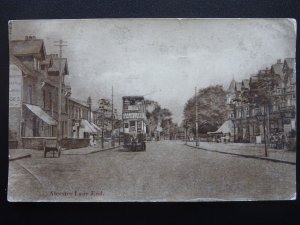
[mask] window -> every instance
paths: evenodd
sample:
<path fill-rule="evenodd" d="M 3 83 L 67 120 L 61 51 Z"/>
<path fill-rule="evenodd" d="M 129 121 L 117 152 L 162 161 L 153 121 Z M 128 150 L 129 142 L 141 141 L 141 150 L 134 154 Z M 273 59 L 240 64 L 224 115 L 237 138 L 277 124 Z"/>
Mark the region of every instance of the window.
<path fill-rule="evenodd" d="M 40 63 L 38 59 L 34 57 L 34 68 L 35 70 L 39 70 L 40 64 Z"/>
<path fill-rule="evenodd" d="M 135 121 L 130 121 L 130 127 L 134 127 L 135 125 Z"/>
<path fill-rule="evenodd" d="M 128 128 L 128 123 L 124 123 L 124 127 L 127 128 Z"/>
<path fill-rule="evenodd" d="M 135 100 L 130 100 L 130 105 L 135 105 Z"/>

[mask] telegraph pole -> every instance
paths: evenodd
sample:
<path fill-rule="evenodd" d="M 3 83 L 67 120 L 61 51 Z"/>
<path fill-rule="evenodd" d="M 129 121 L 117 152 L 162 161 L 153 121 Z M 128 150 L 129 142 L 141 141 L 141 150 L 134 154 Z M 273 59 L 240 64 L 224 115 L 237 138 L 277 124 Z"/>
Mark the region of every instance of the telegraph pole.
<path fill-rule="evenodd" d="M 195 87 L 195 98 L 196 102 L 195 106 L 196 120 L 196 146 L 199 146 L 198 137 L 198 108 L 197 93 L 197 87 Z"/>
<path fill-rule="evenodd" d="M 113 96 L 113 85 L 112 87 L 112 116 L 111 114 L 112 120 L 112 131 L 113 133 L 114 126 L 113 121 L 114 123 L 114 109 Z"/>
<path fill-rule="evenodd" d="M 62 137 L 61 136 L 62 132 L 61 131 L 62 127 L 61 126 L 61 112 L 62 98 L 61 100 L 62 94 L 62 67 L 61 63 L 62 59 L 62 50 L 63 46 L 67 46 L 65 41 L 61 40 L 57 41 L 54 42 L 59 44 L 54 45 L 59 47 L 59 81 L 58 98 L 58 120 L 57 135 L 57 139 L 59 142 L 59 144 Z"/>
<path fill-rule="evenodd" d="M 114 111 L 113 96 L 113 85 L 112 87 L 112 113 L 111 118 L 112 116 L 111 121 L 112 125 L 111 138 L 112 136 L 111 143 L 111 144 L 113 148 L 115 143 L 113 135 L 114 133 Z"/>

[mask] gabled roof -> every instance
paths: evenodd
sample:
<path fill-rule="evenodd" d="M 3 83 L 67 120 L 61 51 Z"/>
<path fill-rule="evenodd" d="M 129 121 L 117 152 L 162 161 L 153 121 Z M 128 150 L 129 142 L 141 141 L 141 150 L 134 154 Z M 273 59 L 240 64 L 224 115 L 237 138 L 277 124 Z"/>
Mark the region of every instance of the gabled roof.
<path fill-rule="evenodd" d="M 294 69 L 295 63 L 295 58 L 287 58 L 284 60 L 284 64 L 285 62 L 289 70 L 290 69 Z"/>
<path fill-rule="evenodd" d="M 63 69 L 64 73 L 62 74 L 67 75 L 69 74 L 67 59 L 65 58 L 54 58 L 52 59 L 53 63 L 51 67 L 50 67 L 48 71 L 51 72 L 58 72 L 59 70 L 59 65 L 61 59 L 61 68 Z"/>
<path fill-rule="evenodd" d="M 240 82 L 236 82 L 235 87 L 236 91 L 241 91 L 242 83 Z"/>
<path fill-rule="evenodd" d="M 235 90 L 235 84 L 236 82 L 233 78 L 227 90 L 229 92 L 234 92 Z"/>
<path fill-rule="evenodd" d="M 249 85 L 249 79 L 244 79 L 243 81 L 242 79 L 242 84 L 243 88 L 249 89 L 250 88 Z"/>
<path fill-rule="evenodd" d="M 52 56 L 50 55 L 46 55 L 45 60 L 40 63 L 43 65 L 48 65 L 50 68 L 52 66 L 53 62 Z"/>
<path fill-rule="evenodd" d="M 32 40 L 14 40 L 10 41 L 10 49 L 11 53 L 15 56 L 20 56 L 33 55 L 42 59 L 43 61 L 45 58 L 46 52 L 43 40 L 41 39 L 36 39 Z"/>
<path fill-rule="evenodd" d="M 84 101 L 70 97 L 69 96 L 69 100 L 81 105 L 85 107 L 89 107 Z"/>
<path fill-rule="evenodd" d="M 277 64 L 273 64 L 271 68 L 273 72 L 275 75 L 279 75 L 282 80 L 284 79 L 283 67 L 283 63 L 275 63 Z"/>

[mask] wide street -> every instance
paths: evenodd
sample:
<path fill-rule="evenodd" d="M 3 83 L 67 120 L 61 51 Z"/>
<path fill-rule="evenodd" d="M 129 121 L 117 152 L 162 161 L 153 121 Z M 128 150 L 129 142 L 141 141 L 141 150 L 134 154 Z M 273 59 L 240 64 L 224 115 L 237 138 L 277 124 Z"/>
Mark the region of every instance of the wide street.
<path fill-rule="evenodd" d="M 186 146 L 180 141 L 160 141 L 147 143 L 147 150 L 143 152 L 128 152 L 120 148 L 89 154 L 62 154 L 60 158 L 43 158 L 43 154 L 40 150 L 30 158 L 10 161 L 9 168 L 8 201 L 15 201 L 203 201 L 226 200 L 247 200 L 292 199 L 296 190 L 296 166 L 288 164 L 219 153 L 206 151 Z"/>

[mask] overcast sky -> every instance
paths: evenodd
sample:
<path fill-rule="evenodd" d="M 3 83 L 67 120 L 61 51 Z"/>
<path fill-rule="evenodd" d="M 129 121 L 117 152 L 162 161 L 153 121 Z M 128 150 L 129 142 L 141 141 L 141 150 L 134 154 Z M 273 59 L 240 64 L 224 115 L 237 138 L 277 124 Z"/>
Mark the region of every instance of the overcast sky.
<path fill-rule="evenodd" d="M 174 122 L 180 122 L 182 118 L 182 113 L 185 102 L 194 95 L 194 87 L 202 88 L 212 85 L 220 84 L 226 89 L 233 77 L 238 81 L 247 78 L 261 69 L 269 67 L 279 59 L 290 57 L 295 57 L 296 26 L 292 20 L 282 19 L 265 20 L 259 19 L 169 19 L 102 19 L 98 20 L 48 20 L 14 21 L 12 27 L 12 39 L 24 39 L 25 35 L 34 35 L 38 38 L 44 39 L 47 54 L 58 53 L 58 48 L 54 46 L 54 41 L 61 39 L 67 42 L 68 46 L 64 48 L 63 56 L 67 57 L 70 74 L 68 80 L 72 86 L 72 97 L 85 100 L 90 95 L 95 103 L 100 98 L 111 98 L 111 87 L 114 86 L 114 102 L 121 114 L 121 97 L 125 95 L 143 95 L 147 98 L 157 101 L 164 107 L 169 108 L 173 113 Z"/>

